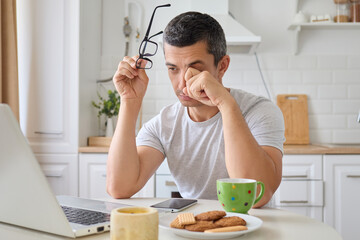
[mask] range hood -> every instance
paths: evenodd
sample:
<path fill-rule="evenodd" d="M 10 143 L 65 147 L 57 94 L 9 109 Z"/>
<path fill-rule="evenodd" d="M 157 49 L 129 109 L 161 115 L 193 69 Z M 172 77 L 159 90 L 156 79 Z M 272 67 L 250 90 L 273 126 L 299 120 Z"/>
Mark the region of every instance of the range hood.
<path fill-rule="evenodd" d="M 240 53 L 253 54 L 256 49 L 261 41 L 261 37 L 254 34 L 242 25 L 232 17 L 229 13 L 229 0 L 191 0 L 191 10 L 206 13 L 210 15 L 218 21 L 223 28 L 225 35 L 228 48 L 228 51 L 233 52 Z"/>

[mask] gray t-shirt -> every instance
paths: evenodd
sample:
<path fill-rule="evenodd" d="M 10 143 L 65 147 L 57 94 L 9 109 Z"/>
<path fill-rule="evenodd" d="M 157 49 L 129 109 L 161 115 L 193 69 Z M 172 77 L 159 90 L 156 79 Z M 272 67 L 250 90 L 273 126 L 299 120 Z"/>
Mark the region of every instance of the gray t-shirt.
<path fill-rule="evenodd" d="M 162 152 L 167 159 L 169 168 L 181 195 L 185 198 L 206 199 L 217 199 L 216 188 L 216 180 L 229 177 L 225 163 L 225 152 L 222 119 L 221 113 L 219 112 L 209 120 L 202 122 L 194 122 L 189 116 L 186 107 L 182 106 L 180 102 L 178 102 L 162 109 L 160 113 L 152 119 L 143 125 L 137 136 L 136 142 L 138 146 L 150 146 Z M 247 123 L 249 128 L 259 145 L 273 146 L 283 152 L 284 132 L 284 123 L 283 116 L 279 108 L 269 100 L 237 89 L 230 89 L 230 94 L 234 97 L 238 104 Z"/>

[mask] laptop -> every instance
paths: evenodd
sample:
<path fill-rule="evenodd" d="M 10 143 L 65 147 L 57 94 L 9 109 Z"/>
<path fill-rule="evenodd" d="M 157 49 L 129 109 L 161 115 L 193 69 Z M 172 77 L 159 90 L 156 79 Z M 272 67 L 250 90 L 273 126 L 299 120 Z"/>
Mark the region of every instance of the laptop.
<path fill-rule="evenodd" d="M 73 238 L 109 231 L 110 227 L 110 214 L 113 209 L 126 206 L 128 205 L 99 201 L 68 196 L 61 196 L 55 197 L 31 149 L 22 133 L 18 123 L 8 105 L 4 104 L 0 104 L 0 222 L 11 224 L 41 231 Z"/>

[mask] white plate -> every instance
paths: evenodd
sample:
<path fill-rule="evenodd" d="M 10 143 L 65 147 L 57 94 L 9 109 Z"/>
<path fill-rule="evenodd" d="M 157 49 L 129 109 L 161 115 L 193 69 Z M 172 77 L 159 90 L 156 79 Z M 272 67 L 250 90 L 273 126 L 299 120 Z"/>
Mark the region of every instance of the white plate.
<path fill-rule="evenodd" d="M 256 230 L 262 226 L 262 220 L 256 217 L 244 214 L 235 213 L 227 212 L 227 216 L 237 216 L 243 218 L 247 222 L 247 226 L 248 230 L 232 232 L 213 233 L 195 232 L 181 229 L 171 228 L 170 223 L 175 219 L 177 215 L 176 213 L 168 214 L 161 216 L 159 220 L 159 226 L 164 229 L 171 231 L 175 234 L 184 237 L 192 238 L 197 239 L 227 239 L 237 237 Z M 195 215 L 199 213 L 194 213 Z"/>

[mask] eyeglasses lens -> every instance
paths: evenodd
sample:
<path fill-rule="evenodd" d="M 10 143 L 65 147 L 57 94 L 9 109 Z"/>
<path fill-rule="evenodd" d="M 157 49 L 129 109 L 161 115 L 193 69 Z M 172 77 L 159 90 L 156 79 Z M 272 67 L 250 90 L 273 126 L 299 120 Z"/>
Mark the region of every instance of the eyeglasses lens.
<path fill-rule="evenodd" d="M 156 54 L 157 50 L 158 47 L 156 43 L 149 41 L 143 41 L 141 44 L 139 51 L 143 56 L 154 56 Z"/>
<path fill-rule="evenodd" d="M 139 69 L 151 69 L 153 65 L 152 61 L 149 59 L 138 59 L 136 62 L 136 67 Z"/>

